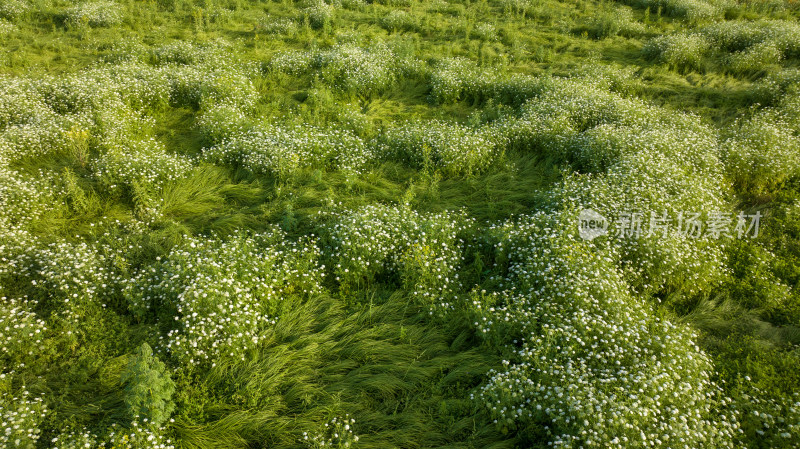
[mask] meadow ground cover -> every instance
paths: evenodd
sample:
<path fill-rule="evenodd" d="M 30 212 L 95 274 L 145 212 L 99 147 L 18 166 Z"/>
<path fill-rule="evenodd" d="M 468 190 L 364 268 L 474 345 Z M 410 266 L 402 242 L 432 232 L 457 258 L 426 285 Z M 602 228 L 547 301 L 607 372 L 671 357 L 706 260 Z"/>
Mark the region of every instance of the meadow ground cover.
<path fill-rule="evenodd" d="M 543 0 L 116 0 L 3 0 L 0 11 L 0 446 L 12 448 L 382 448 L 391 447 L 528 448 L 787 448 L 800 446 L 800 10 L 796 1 L 674 0 L 610 2 Z"/>

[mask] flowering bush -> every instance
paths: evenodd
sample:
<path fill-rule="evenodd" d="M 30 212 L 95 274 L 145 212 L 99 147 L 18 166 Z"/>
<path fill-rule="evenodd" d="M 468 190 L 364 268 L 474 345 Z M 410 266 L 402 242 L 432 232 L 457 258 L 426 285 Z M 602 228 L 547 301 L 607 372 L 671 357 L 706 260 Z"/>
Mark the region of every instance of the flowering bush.
<path fill-rule="evenodd" d="M 0 6 L 0 18 L 12 20 L 23 15 L 28 12 L 31 8 L 30 3 L 26 0 L 5 0 Z"/>
<path fill-rule="evenodd" d="M 12 23 L 4 19 L 0 18 L 0 35 L 3 35 L 8 34 L 15 30 L 16 30 L 17 26 Z"/>
<path fill-rule="evenodd" d="M 317 265 L 319 254 L 312 238 L 293 243 L 278 228 L 272 228 L 262 234 L 235 237 L 228 241 L 210 238 L 192 238 L 181 248 L 174 249 L 167 258 L 142 271 L 126 290 L 130 311 L 141 320 L 157 311 L 175 319 L 176 326 L 168 332 L 162 347 L 180 362 L 190 366 L 213 366 L 221 356 L 244 360 L 245 355 L 258 346 L 265 330 L 292 304 L 290 297 L 303 297 L 320 292 L 320 273 L 323 268 Z"/>
<path fill-rule="evenodd" d="M 648 307 L 631 295 L 614 261 L 618 258 L 613 249 L 604 249 L 573 237 L 570 214 L 539 214 L 495 228 L 498 233 L 497 249 L 509 263 L 505 289 L 497 294 L 475 298 L 476 325 L 489 340 L 505 345 L 514 353 L 501 370 L 491 372 L 489 380 L 475 396 L 486 405 L 498 426 L 533 433 L 541 431 L 553 447 L 642 447 L 650 445 L 692 448 L 706 443 L 716 447 L 733 447 L 732 439 L 737 428 L 736 420 L 718 412 L 726 403 L 711 380 L 711 362 L 694 344 L 695 336 L 687 330 L 652 315 Z"/>
<path fill-rule="evenodd" d="M 489 23 L 481 23 L 476 25 L 474 31 L 475 35 L 480 39 L 486 41 L 494 41 L 498 40 L 498 35 L 495 26 Z"/>
<path fill-rule="evenodd" d="M 193 165 L 190 160 L 182 156 L 168 153 L 162 144 L 153 139 L 132 141 L 125 145 L 112 145 L 106 152 L 93 162 L 94 176 L 102 183 L 112 189 L 119 187 L 130 188 L 135 185 L 148 186 L 151 190 L 161 188 L 168 182 L 183 178 L 188 174 Z"/>
<path fill-rule="evenodd" d="M 93 27 L 107 27 L 120 24 L 123 19 L 120 6 L 114 2 L 106 1 L 90 1 L 78 5 L 66 11 L 66 21 L 71 24 L 79 26 L 86 25 Z"/>
<path fill-rule="evenodd" d="M 36 354 L 43 350 L 43 341 L 47 328 L 46 323 L 33 312 L 33 307 L 37 304 L 31 301 L 3 297 L 0 300 L 0 343 L 0 373 L 6 373 L 23 366 L 27 365 L 36 358 Z"/>
<path fill-rule="evenodd" d="M 329 255 L 334 274 L 342 292 L 349 292 L 361 287 L 370 285 L 383 276 L 396 276 L 404 288 L 423 305 L 439 311 L 449 309 L 461 287 L 457 271 L 463 263 L 461 236 L 471 227 L 471 221 L 456 213 L 432 214 L 420 214 L 408 207 L 368 206 L 361 209 L 333 214 L 331 223 L 324 227 L 326 251 Z"/>
<path fill-rule="evenodd" d="M 311 69 L 314 58 L 310 52 L 294 50 L 296 51 L 288 51 L 277 54 L 269 61 L 268 67 L 273 70 L 291 75 L 299 75 L 305 73 Z"/>
<path fill-rule="evenodd" d="M 0 391 L 0 423 L 2 427 L 0 431 L 0 443 L 3 447 L 34 448 L 39 439 L 41 431 L 39 427 L 48 412 L 42 397 L 32 397 L 24 386 L 14 394 L 4 391 Z"/>
<path fill-rule="evenodd" d="M 314 0 L 310 6 L 302 10 L 302 18 L 307 21 L 312 28 L 317 29 L 324 28 L 331 25 L 335 16 L 335 7 L 324 2 L 324 0 Z"/>
<path fill-rule="evenodd" d="M 203 158 L 216 163 L 237 165 L 258 173 L 271 173 L 281 176 L 287 176 L 307 168 L 338 169 L 357 171 L 373 159 L 370 148 L 361 139 L 351 132 L 344 130 L 318 128 L 306 125 L 297 125 L 293 127 L 272 126 L 262 129 L 257 129 L 225 139 L 218 145 L 203 149 Z"/>
<path fill-rule="evenodd" d="M 336 88 L 349 92 L 366 94 L 379 92 L 390 86 L 395 79 L 394 54 L 384 45 L 374 45 L 366 49 L 346 44 L 341 44 L 320 53 L 314 58 L 314 66 L 319 69 L 324 79 Z"/>
<path fill-rule="evenodd" d="M 467 175 L 477 173 L 487 168 L 501 153 L 501 149 L 487 132 L 444 122 L 435 121 L 423 123 L 410 123 L 387 131 L 377 139 L 376 154 L 380 157 L 402 161 L 418 168 L 428 167 L 441 169 L 447 175 Z"/>
<path fill-rule="evenodd" d="M 709 1 L 705 0 L 637 0 L 632 3 L 644 7 L 649 7 L 652 11 L 661 8 L 668 15 L 687 18 L 694 21 L 701 21 L 719 17 L 723 15 L 726 10 L 735 5 L 729 0 L 713 0 Z"/>
<path fill-rule="evenodd" d="M 672 67 L 682 70 L 697 69 L 701 68 L 702 59 L 708 52 L 710 48 L 710 44 L 702 35 L 694 34 L 675 34 L 656 37 L 649 41 L 643 50 L 646 56 L 652 59 L 656 59 Z"/>
<path fill-rule="evenodd" d="M 209 142 L 214 143 L 219 143 L 226 139 L 231 138 L 236 135 L 245 133 L 253 127 L 251 120 L 242 110 L 234 106 L 222 103 L 224 104 L 213 105 L 199 115 L 195 121 L 195 125 Z"/>
<path fill-rule="evenodd" d="M 783 57 L 783 53 L 774 43 L 768 42 L 763 42 L 754 45 L 743 51 L 734 53 L 730 56 L 729 63 L 730 69 L 735 73 L 742 73 L 746 74 L 760 71 L 771 66 L 779 63 Z"/>
<path fill-rule="evenodd" d="M 490 90 L 492 81 L 500 77 L 490 69 L 481 69 L 473 62 L 464 58 L 448 58 L 438 62 L 431 74 L 430 80 L 431 92 L 431 98 L 438 103 L 448 103 L 469 98 L 478 99 L 483 97 Z"/>
<path fill-rule="evenodd" d="M 297 32 L 298 28 L 297 23 L 291 19 L 281 18 L 273 18 L 269 16 L 266 16 L 259 19 L 255 27 L 255 31 L 259 33 L 264 33 L 270 35 L 291 35 Z"/>
<path fill-rule="evenodd" d="M 800 140 L 793 131 L 791 125 L 779 111 L 768 109 L 745 121 L 740 121 L 733 127 L 729 136 L 722 144 L 724 160 L 728 175 L 734 182 L 738 188 L 755 193 L 762 193 L 770 190 L 784 181 L 800 173 Z"/>
<path fill-rule="evenodd" d="M 746 50 L 754 45 L 764 43 L 771 43 L 775 46 L 787 57 L 795 57 L 800 56 L 800 26 L 795 22 L 776 20 L 763 20 L 754 22 L 738 21 L 728 21 L 718 23 L 702 28 L 700 32 L 716 47 L 727 52 L 738 52 Z"/>
<path fill-rule="evenodd" d="M 397 9 L 398 10 L 393 10 L 383 17 L 381 18 L 380 23 L 382 27 L 392 32 L 405 30 L 408 31 L 413 30 L 416 26 L 416 22 L 414 16 L 407 12 L 406 11 Z"/>

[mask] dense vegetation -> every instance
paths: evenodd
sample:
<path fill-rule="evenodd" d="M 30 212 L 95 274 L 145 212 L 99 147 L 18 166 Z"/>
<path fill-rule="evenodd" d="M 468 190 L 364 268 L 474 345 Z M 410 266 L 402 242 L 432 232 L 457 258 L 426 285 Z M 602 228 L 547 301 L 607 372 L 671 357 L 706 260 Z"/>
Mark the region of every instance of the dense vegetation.
<path fill-rule="evenodd" d="M 0 446 L 26 448 L 475 447 L 772 448 L 800 447 L 800 5 L 794 0 L 634 0 L 616 3 L 581 0 L 149 0 L 0 0 Z M 581 238 L 578 224 L 585 208 L 610 216 L 631 211 L 650 219 L 687 214 L 730 226 L 693 235 L 676 226 L 653 232 Z"/>

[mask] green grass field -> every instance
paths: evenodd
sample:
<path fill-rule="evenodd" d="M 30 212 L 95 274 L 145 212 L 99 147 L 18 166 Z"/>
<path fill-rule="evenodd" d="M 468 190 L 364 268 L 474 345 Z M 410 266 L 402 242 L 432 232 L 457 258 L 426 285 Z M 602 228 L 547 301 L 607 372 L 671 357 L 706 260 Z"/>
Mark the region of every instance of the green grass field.
<path fill-rule="evenodd" d="M 17 448 L 645 448 L 800 448 L 800 4 L 793 0 L 565 0 L 277 0 L 0 0 L 0 447 Z M 593 223 L 604 222 L 608 232 L 586 238 L 588 210 Z"/>

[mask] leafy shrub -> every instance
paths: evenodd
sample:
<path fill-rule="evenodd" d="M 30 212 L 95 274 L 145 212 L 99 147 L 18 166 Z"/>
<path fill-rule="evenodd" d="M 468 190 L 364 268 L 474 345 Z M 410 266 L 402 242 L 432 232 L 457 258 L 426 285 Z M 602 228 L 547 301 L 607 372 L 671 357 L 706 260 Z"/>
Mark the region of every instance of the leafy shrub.
<path fill-rule="evenodd" d="M 65 11 L 67 23 L 78 26 L 87 25 L 93 27 L 107 27 L 120 24 L 123 19 L 120 6 L 114 2 L 104 1 L 89 1 L 81 4 Z"/>
<path fill-rule="evenodd" d="M 152 350 L 147 343 L 143 343 L 131 359 L 127 367 L 121 376 L 121 381 L 124 385 L 126 414 L 130 420 L 141 420 L 149 425 L 159 427 L 168 419 L 174 409 L 172 398 L 176 386 L 169 375 L 163 362 L 153 355 Z"/>

